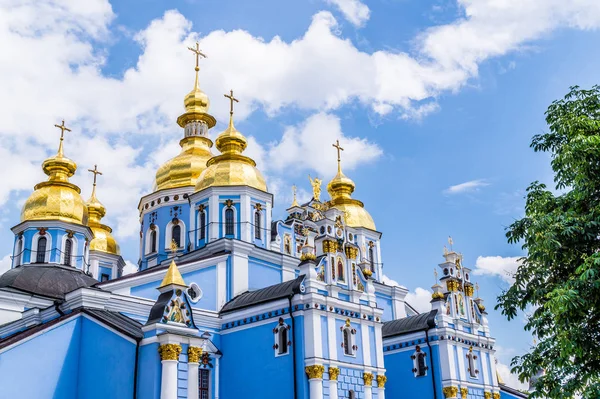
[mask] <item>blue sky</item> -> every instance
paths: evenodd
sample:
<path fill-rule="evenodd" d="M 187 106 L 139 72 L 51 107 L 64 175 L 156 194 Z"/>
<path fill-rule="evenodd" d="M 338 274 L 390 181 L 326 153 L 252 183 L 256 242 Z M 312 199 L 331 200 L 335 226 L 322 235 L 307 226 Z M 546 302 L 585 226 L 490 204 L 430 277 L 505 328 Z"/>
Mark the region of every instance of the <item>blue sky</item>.
<path fill-rule="evenodd" d="M 74 179 L 88 197 L 92 178 L 83 171 L 96 163 L 106 172 L 99 184 L 99 196 L 108 208 L 107 222 L 114 227 L 126 260 L 137 262 L 137 200 L 150 190 L 157 166 L 178 152 L 177 142 L 183 134 L 174 121 L 193 82 L 193 58 L 184 48 L 198 39 L 209 58 L 202 61 L 201 84 L 210 97 L 218 124 L 213 135 L 224 128 L 227 103 L 221 94 L 232 87 L 240 99 L 237 127 L 250 139 L 249 154 L 255 157 L 277 199 L 274 216 L 280 218 L 291 200 L 291 184 L 299 185 L 301 196 L 308 197 L 308 173 L 330 179 L 335 172 L 335 152 L 331 145 L 337 138 L 347 150 L 342 156 L 345 171 L 358 185 L 354 197 L 363 201 L 383 235 L 382 247 L 386 276 L 411 289 L 411 299 L 425 304 L 435 269 L 449 234 L 453 236 L 456 249 L 464 254 L 465 264 L 479 270 L 480 294 L 487 303 L 491 328 L 498 340 L 500 362 L 507 364 L 512 356 L 527 348 L 531 338 L 522 328 L 522 319 L 508 323 L 493 307 L 496 297 L 509 283 L 505 272 L 523 252 L 505 241 L 505 227 L 523 214 L 525 188 L 534 180 L 553 183 L 547 154 L 535 154 L 529 147 L 531 136 L 545 131 L 544 112 L 552 100 L 562 97 L 571 85 L 589 87 L 597 82 L 600 55 L 593 51 L 600 39 L 600 6 L 593 0 L 570 4 L 544 0 L 374 1 L 344 0 L 276 1 L 119 1 L 95 0 L 83 3 L 46 0 L 36 3 L 8 2 L 0 7 L 0 42 L 8 44 L 0 57 L 3 116 L 0 121 L 0 156 L 4 161 L 4 183 L 0 191 L 0 258 L 5 266 L 13 246 L 10 227 L 18 223 L 18 210 L 35 183 L 44 179 L 39 163 L 57 148 L 58 134 L 51 126 L 63 117 L 75 128 L 65 145 L 65 152 L 81 166 Z"/>

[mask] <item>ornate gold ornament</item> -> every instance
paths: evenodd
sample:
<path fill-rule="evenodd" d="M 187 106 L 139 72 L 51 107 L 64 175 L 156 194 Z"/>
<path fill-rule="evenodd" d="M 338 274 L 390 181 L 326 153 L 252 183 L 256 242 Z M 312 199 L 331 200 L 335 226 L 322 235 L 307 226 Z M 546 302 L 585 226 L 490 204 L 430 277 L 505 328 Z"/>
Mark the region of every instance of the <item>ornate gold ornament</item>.
<path fill-rule="evenodd" d="M 202 348 L 198 347 L 189 346 L 188 351 L 188 363 L 199 363 L 202 353 Z"/>
<path fill-rule="evenodd" d="M 226 205 L 224 206 L 231 207 L 233 204 L 233 200 L 229 199 L 227 199 L 228 200 L 225 200 L 224 204 Z"/>
<path fill-rule="evenodd" d="M 316 259 L 316 255 L 314 253 L 310 252 L 306 253 L 303 253 L 300 257 L 301 261 L 310 260 L 314 260 Z"/>
<path fill-rule="evenodd" d="M 312 187 L 313 191 L 313 199 L 317 201 L 320 201 L 321 188 L 322 180 L 318 178 L 317 177 L 313 180 L 310 175 L 308 175 L 310 183 Z"/>
<path fill-rule="evenodd" d="M 432 299 L 444 299 L 444 294 L 440 292 L 434 292 L 432 295 Z"/>
<path fill-rule="evenodd" d="M 376 377 L 377 382 L 377 386 L 380 388 L 384 388 L 385 385 L 387 381 L 387 377 L 384 375 L 377 375 L 377 379 Z"/>
<path fill-rule="evenodd" d="M 459 285 L 458 281 L 454 280 L 448 280 L 446 283 L 448 291 L 458 291 L 459 289 Z"/>
<path fill-rule="evenodd" d="M 323 246 L 323 252 L 326 253 L 335 253 L 337 250 L 337 245 L 336 241 L 330 240 L 324 240 L 322 244 Z"/>
<path fill-rule="evenodd" d="M 373 272 L 370 269 L 366 268 L 363 270 L 362 271 L 364 276 L 368 278 L 372 276 Z"/>
<path fill-rule="evenodd" d="M 345 250 L 346 255 L 348 259 L 356 259 L 358 255 L 358 248 L 352 247 L 346 247 Z"/>
<path fill-rule="evenodd" d="M 309 379 L 322 379 L 324 371 L 324 366 L 322 365 L 311 365 L 313 366 L 309 366 L 305 367 L 305 371 Z"/>
<path fill-rule="evenodd" d="M 485 391 L 484 394 L 484 398 L 487 399 L 491 399 L 492 397 L 492 393 L 487 391 Z"/>
<path fill-rule="evenodd" d="M 474 287 L 470 285 L 466 286 L 465 287 L 465 292 L 466 296 L 472 297 L 474 293 Z"/>
<path fill-rule="evenodd" d="M 464 399 L 466 399 L 468 394 L 468 388 L 464 387 L 463 386 L 460 390 L 461 394 L 461 397 Z"/>
<path fill-rule="evenodd" d="M 296 185 L 293 185 L 292 187 L 293 197 L 293 201 L 290 207 L 299 207 L 299 205 L 297 201 L 297 197 L 296 193 L 297 189 Z"/>
<path fill-rule="evenodd" d="M 175 239 L 172 239 L 170 245 L 170 251 L 172 252 L 176 252 L 179 248 Z"/>
<path fill-rule="evenodd" d="M 256 203 L 255 205 L 255 209 L 258 211 L 261 211 L 262 209 L 262 205 L 260 203 Z"/>
<path fill-rule="evenodd" d="M 458 393 L 458 388 L 454 386 L 443 387 L 443 393 L 445 398 L 456 398 Z"/>
<path fill-rule="evenodd" d="M 159 346 L 158 350 L 161 358 L 161 360 L 173 360 L 177 361 L 182 350 L 181 345 L 177 344 L 165 344 Z"/>
<path fill-rule="evenodd" d="M 493 398 L 494 399 L 500 399 L 500 393 L 496 392 L 495 392 L 492 394 Z"/>
<path fill-rule="evenodd" d="M 363 373 L 363 378 L 365 387 L 366 386 L 371 386 L 374 376 L 372 373 Z"/>
<path fill-rule="evenodd" d="M 340 371 L 340 369 L 335 367 L 329 367 L 328 370 L 329 376 L 329 380 L 333 380 L 337 381 Z"/>

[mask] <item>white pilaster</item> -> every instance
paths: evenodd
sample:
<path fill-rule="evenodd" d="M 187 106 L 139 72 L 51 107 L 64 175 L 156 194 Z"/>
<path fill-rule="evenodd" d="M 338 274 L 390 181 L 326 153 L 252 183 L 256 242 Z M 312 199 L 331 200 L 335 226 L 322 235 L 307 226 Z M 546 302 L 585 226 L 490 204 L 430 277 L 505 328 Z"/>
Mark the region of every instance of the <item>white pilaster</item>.
<path fill-rule="evenodd" d="M 367 399 L 372 399 L 372 386 L 368 385 L 370 386 L 365 385 L 364 388 L 364 398 Z"/>
<path fill-rule="evenodd" d="M 370 330 L 367 325 L 361 324 L 361 336 L 362 340 L 361 344 L 363 352 L 363 361 L 365 365 L 370 366 L 377 366 L 371 364 L 371 358 L 370 335 Z"/>
<path fill-rule="evenodd" d="M 384 367 L 383 345 L 376 345 L 377 354 L 376 359 L 377 357 L 377 367 Z M 376 325 L 375 326 L 375 342 L 378 343 L 384 342 L 382 340 L 382 324 L 378 324 Z"/>
<path fill-rule="evenodd" d="M 237 253 L 232 255 L 232 265 L 233 285 L 232 289 L 233 291 L 232 296 L 234 297 L 244 292 L 248 291 L 248 280 L 249 276 L 248 267 L 248 256 L 245 254 L 241 254 Z"/>
<path fill-rule="evenodd" d="M 321 335 L 321 329 L 320 316 L 315 310 L 307 312 L 305 316 L 305 330 L 304 334 L 306 338 L 305 355 L 308 358 L 322 358 Z"/>
<path fill-rule="evenodd" d="M 227 275 L 226 262 L 224 261 L 218 263 L 216 269 L 216 280 L 217 288 L 216 286 L 217 296 L 217 310 L 221 309 L 227 301 Z"/>
<path fill-rule="evenodd" d="M 254 220 L 253 215 L 252 207 L 251 205 L 250 196 L 246 194 L 242 194 L 240 197 L 240 209 L 241 235 L 240 239 L 247 242 L 252 242 L 251 235 Z"/>
<path fill-rule="evenodd" d="M 199 362 L 188 362 L 187 397 L 189 399 L 199 399 Z"/>
<path fill-rule="evenodd" d="M 162 360 L 161 392 L 160 399 L 177 399 L 177 372 L 178 360 Z"/>
<path fill-rule="evenodd" d="M 378 399 L 385 399 L 385 388 L 383 387 L 379 387 L 378 390 Z"/>
<path fill-rule="evenodd" d="M 208 230 L 209 234 L 208 237 L 211 242 L 216 240 L 219 236 L 219 231 L 220 227 L 219 223 L 220 217 L 220 211 L 219 206 L 218 195 L 214 194 L 209 199 L 209 226 Z"/>
<path fill-rule="evenodd" d="M 329 399 L 338 399 L 338 381 L 336 380 L 330 380 L 329 383 Z"/>
<path fill-rule="evenodd" d="M 336 337 L 335 318 L 331 315 L 327 315 L 328 322 L 327 335 L 329 351 L 329 356 L 330 360 L 337 360 L 337 348 Z"/>

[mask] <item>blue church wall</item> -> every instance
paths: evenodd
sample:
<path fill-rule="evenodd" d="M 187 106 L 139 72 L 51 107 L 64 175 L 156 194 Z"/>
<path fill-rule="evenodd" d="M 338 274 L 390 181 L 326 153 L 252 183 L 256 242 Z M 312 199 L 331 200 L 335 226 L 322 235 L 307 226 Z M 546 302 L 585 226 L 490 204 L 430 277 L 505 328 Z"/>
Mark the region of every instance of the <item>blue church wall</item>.
<path fill-rule="evenodd" d="M 221 399 L 233 399 L 247 397 L 250 391 L 253 397 L 275 398 L 279 397 L 284 398 L 293 397 L 293 356 L 291 352 L 298 344 L 294 339 L 294 334 L 291 328 L 289 332 L 289 339 L 293 342 L 287 355 L 276 356 L 273 346 L 275 342 L 273 330 L 278 324 L 278 318 L 274 318 L 272 322 L 262 325 L 222 335 L 221 340 L 221 350 L 223 354 L 220 363 L 222 375 L 236 375 L 236 384 L 224 382 L 221 387 Z M 302 324 L 299 317 L 295 317 L 296 337 L 302 335 Z M 240 372 L 240 370 L 256 370 L 260 367 L 260 379 L 255 372 Z M 291 319 L 288 315 L 284 320 L 287 325 L 292 325 Z"/>
<path fill-rule="evenodd" d="M 326 316 L 322 316 L 320 317 L 321 323 L 321 340 L 322 354 L 323 358 L 328 359 L 331 357 L 329 350 L 328 336 L 327 332 L 329 331 L 328 328 L 328 320 Z"/>
<path fill-rule="evenodd" d="M 340 372 L 338 378 L 337 390 L 338 392 L 338 398 L 348 398 L 350 390 L 354 391 L 357 399 L 365 399 L 364 388 L 363 369 L 356 369 L 340 367 Z M 330 385 L 328 372 L 325 372 L 323 380 L 323 398 L 330 398 Z M 372 389 L 373 395 L 373 399 L 377 397 L 375 393 L 376 388 Z"/>
<path fill-rule="evenodd" d="M 389 321 L 394 319 L 392 304 L 392 300 L 391 297 L 376 292 L 376 299 L 377 307 L 383 310 L 382 321 Z"/>
<path fill-rule="evenodd" d="M 142 259 L 141 270 L 148 268 L 148 260 L 156 256 L 161 260 L 165 259 L 168 254 L 169 246 L 165 242 L 167 225 L 176 217 L 183 223 L 182 227 L 184 230 L 184 239 L 181 245 L 186 250 L 190 237 L 189 232 L 193 227 L 189 225 L 190 206 L 186 203 L 171 204 L 163 202 L 163 206 L 155 208 L 143 216 L 143 222 Z M 148 253 L 147 242 L 146 238 L 150 231 L 149 226 L 154 223 L 158 232 L 157 250 L 156 253 Z"/>
<path fill-rule="evenodd" d="M 368 328 L 369 332 L 370 347 L 371 365 L 373 366 L 377 366 L 377 347 L 376 343 L 375 330 L 373 326 L 369 326 Z"/>
<path fill-rule="evenodd" d="M 414 363 L 411 357 L 414 353 L 417 347 L 412 347 L 405 351 L 385 354 L 384 361 L 388 378 L 386 385 L 386 397 L 394 398 L 411 397 L 419 397 L 428 398 L 433 397 L 432 374 L 432 362 L 435 370 L 437 393 L 437 397 L 441 398 L 444 397 L 441 387 L 439 357 L 439 351 L 437 346 L 432 346 L 432 354 L 426 344 L 421 346 L 421 351 L 427 354 L 426 363 L 429 368 L 425 376 L 417 377 L 413 374 Z"/>
<path fill-rule="evenodd" d="M 358 347 L 358 349 L 354 351 L 355 355 L 353 356 L 346 355 L 341 345 L 336 345 L 337 349 L 337 358 L 339 361 L 354 364 L 364 364 L 363 355 L 362 340 L 362 336 L 361 325 L 357 323 L 351 322 L 351 327 L 357 331 L 354 335 L 354 342 Z M 335 319 L 335 327 L 336 337 L 338 342 L 342 342 L 342 334 L 341 330 L 345 325 L 345 320 L 339 319 Z"/>
<path fill-rule="evenodd" d="M 136 345 L 130 341 L 116 334 L 93 321 L 86 318 L 81 318 L 81 341 L 79 362 L 78 399 L 130 398 L 133 394 L 134 370 Z"/>
<path fill-rule="evenodd" d="M 100 280 L 103 274 L 107 275 L 109 280 L 113 278 L 112 273 L 112 268 L 111 268 L 107 266 L 99 266 L 99 273 L 98 275 Z"/>
<path fill-rule="evenodd" d="M 158 350 L 158 343 L 152 343 L 140 347 L 139 351 L 138 368 L 137 395 L 137 399 L 151 399 L 160 397 L 162 365 Z"/>
<path fill-rule="evenodd" d="M 187 399 L 188 370 L 188 357 L 187 353 L 189 345 L 185 344 L 181 344 L 182 349 L 181 353 L 179 357 L 177 377 L 177 399 Z"/>
<path fill-rule="evenodd" d="M 183 279 L 188 285 L 194 282 L 200 287 L 203 293 L 202 298 L 196 303 L 191 303 L 191 306 L 195 308 L 216 311 L 216 304 L 217 300 L 216 295 L 217 284 L 216 279 L 216 266 L 211 266 L 188 273 L 182 275 Z M 159 293 L 157 289 L 162 280 L 163 276 L 161 276 L 155 281 L 137 286 L 131 287 L 130 294 L 134 296 L 150 299 L 154 299 L 158 298 Z"/>
<path fill-rule="evenodd" d="M 4 381 L 22 382 L 26 376 L 35 376 L 35 383 L 26 383 L 4 384 L 1 389 L 3 397 L 10 398 L 33 399 L 77 398 L 77 381 L 79 361 L 81 318 L 77 318 L 49 330 L 5 352 L 0 355 L 0 373 Z"/>
<path fill-rule="evenodd" d="M 249 273 L 249 290 L 255 290 L 283 282 L 282 281 L 282 266 L 251 257 L 248 258 Z"/>

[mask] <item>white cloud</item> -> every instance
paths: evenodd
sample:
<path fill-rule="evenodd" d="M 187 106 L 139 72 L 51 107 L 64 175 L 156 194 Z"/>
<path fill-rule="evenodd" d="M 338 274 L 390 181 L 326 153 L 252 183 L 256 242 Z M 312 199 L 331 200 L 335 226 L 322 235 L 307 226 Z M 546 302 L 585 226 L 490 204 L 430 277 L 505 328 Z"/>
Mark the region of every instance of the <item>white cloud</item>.
<path fill-rule="evenodd" d="M 448 195 L 465 193 L 470 192 L 477 191 L 481 188 L 489 185 L 484 179 L 479 179 L 470 181 L 469 181 L 448 187 L 443 193 Z"/>
<path fill-rule="evenodd" d="M 12 263 L 11 255 L 9 254 L 0 259 L 0 276 L 6 272 L 11 269 Z"/>
<path fill-rule="evenodd" d="M 419 312 L 422 313 L 431 311 L 431 304 L 430 304 L 432 292 L 426 289 L 419 287 L 417 287 L 414 292 L 409 292 L 406 296 L 405 301 Z"/>
<path fill-rule="evenodd" d="M 368 20 L 370 16 L 370 10 L 367 5 L 366 5 L 359 0 L 326 0 L 326 2 L 337 7 L 342 13 L 346 19 L 354 25 L 358 27 L 364 26 L 364 25 Z"/>
<path fill-rule="evenodd" d="M 127 261 L 124 262 L 126 263 L 123 269 L 123 276 L 134 273 L 138 271 L 138 266 L 135 264 L 127 260 Z"/>
<path fill-rule="evenodd" d="M 509 366 L 500 362 L 499 361 L 496 365 L 498 373 L 505 385 L 506 385 L 512 388 L 527 391 L 529 387 L 528 383 L 524 383 L 520 382 L 516 374 L 511 373 Z"/>
<path fill-rule="evenodd" d="M 476 261 L 475 266 L 474 274 L 479 275 L 497 276 L 512 284 L 514 281 L 514 275 L 521 262 L 519 261 L 520 257 L 483 256 L 479 256 Z"/>
<path fill-rule="evenodd" d="M 384 274 L 381 279 L 382 283 L 386 285 L 391 286 L 404 287 L 401 285 L 396 281 Z"/>

